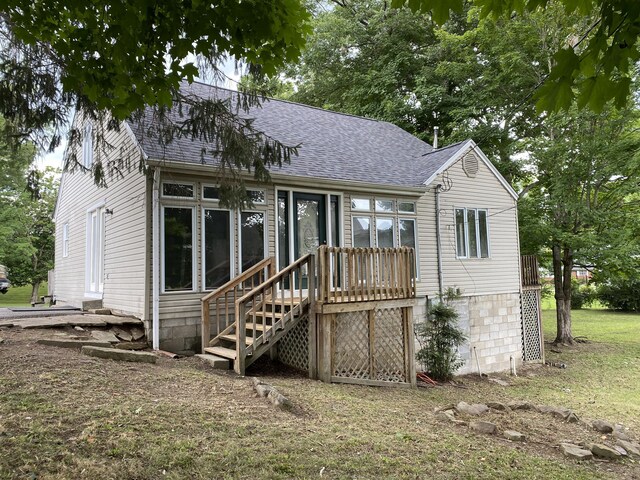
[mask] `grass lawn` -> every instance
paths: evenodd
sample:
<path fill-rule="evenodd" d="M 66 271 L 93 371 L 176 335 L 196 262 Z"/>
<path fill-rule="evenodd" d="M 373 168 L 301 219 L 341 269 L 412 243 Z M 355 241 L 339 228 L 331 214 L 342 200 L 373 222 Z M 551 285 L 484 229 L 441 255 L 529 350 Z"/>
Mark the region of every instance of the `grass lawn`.
<path fill-rule="evenodd" d="M 30 302 L 31 294 L 31 286 L 15 287 L 11 286 L 6 294 L 0 294 L 0 308 L 7 307 L 27 307 L 31 306 Z M 45 282 L 39 286 L 39 296 L 47 295 L 47 283 Z"/>
<path fill-rule="evenodd" d="M 446 386 L 415 390 L 326 384 L 264 365 L 256 373 L 291 399 L 295 407 L 290 411 L 279 410 L 254 395 L 249 380 L 209 369 L 194 358 L 175 360 L 160 358 L 156 365 L 128 364 L 86 357 L 75 351 L 39 345 L 35 340 L 52 332 L 10 329 L 0 330 L 5 341 L 0 348 L 0 479 L 99 479 L 312 478 L 555 479 L 640 479 L 640 464 L 628 461 L 579 463 L 562 456 L 557 444 L 565 439 L 611 443 L 584 424 L 572 424 L 535 412 L 490 412 L 481 418 L 496 423 L 501 431 L 510 427 L 527 435 L 526 443 L 513 443 L 499 436 L 478 435 L 467 427 L 439 420 L 433 410 L 459 401 L 476 402 L 522 400 L 571 408 L 583 419 L 603 418 L 630 427 L 630 435 L 640 441 L 640 315 L 620 315 L 602 311 L 577 312 L 573 333 L 588 337 L 590 342 L 551 352 L 547 344 L 547 357 L 567 363 L 568 369 L 537 366 L 521 369 L 517 378 L 502 376 L 512 384 L 506 387 L 472 376 L 461 378 L 465 388 Z M 545 331 L 552 339 L 554 316 L 545 311 Z"/>

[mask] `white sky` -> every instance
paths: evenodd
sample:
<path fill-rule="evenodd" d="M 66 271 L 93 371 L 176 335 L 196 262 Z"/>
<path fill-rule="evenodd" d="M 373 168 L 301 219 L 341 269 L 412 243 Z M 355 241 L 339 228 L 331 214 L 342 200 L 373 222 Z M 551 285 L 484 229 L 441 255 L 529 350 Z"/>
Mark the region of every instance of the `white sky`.
<path fill-rule="evenodd" d="M 38 168 L 42 170 L 48 166 L 56 168 L 62 169 L 62 161 L 65 148 L 67 144 L 66 132 L 61 143 L 52 153 L 48 153 L 44 155 L 40 155 L 37 161 Z M 237 83 L 240 79 L 240 75 L 234 71 L 234 61 L 230 60 L 223 64 L 223 71 L 228 78 L 229 78 L 219 85 L 219 86 L 235 90 L 237 89 Z M 69 118 L 69 125 L 71 122 L 72 118 Z M 191 59 L 187 59 L 184 61 L 188 61 Z M 202 80 L 199 77 L 198 80 Z"/>

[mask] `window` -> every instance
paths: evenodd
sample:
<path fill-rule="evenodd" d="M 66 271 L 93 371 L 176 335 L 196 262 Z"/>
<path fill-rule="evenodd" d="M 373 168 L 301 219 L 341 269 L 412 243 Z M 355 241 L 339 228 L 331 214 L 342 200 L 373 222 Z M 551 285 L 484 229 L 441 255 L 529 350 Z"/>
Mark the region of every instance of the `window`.
<path fill-rule="evenodd" d="M 459 258 L 489 258 L 488 218 L 487 210 L 481 209 L 476 209 L 456 208 L 455 213 L 456 237 L 456 253 Z"/>
<path fill-rule="evenodd" d="M 376 232 L 377 244 L 378 248 L 393 248 L 394 246 L 395 231 L 394 230 L 394 222 L 393 218 L 382 218 L 378 217 L 376 220 Z"/>
<path fill-rule="evenodd" d="M 163 183 L 162 188 L 162 196 L 172 198 L 182 198 L 193 199 L 194 195 L 194 188 L 193 184 L 173 183 Z"/>
<path fill-rule="evenodd" d="M 352 223 L 353 225 L 353 247 L 364 247 L 366 248 L 371 247 L 371 218 L 367 216 L 355 216 Z"/>
<path fill-rule="evenodd" d="M 371 210 L 371 201 L 370 199 L 360 198 L 352 198 L 351 205 L 352 210 L 369 211 Z"/>
<path fill-rule="evenodd" d="M 62 256 L 64 257 L 68 257 L 69 253 L 69 226 L 68 222 L 64 224 L 63 223 L 62 234 Z"/>
<path fill-rule="evenodd" d="M 231 251 L 232 245 L 231 214 L 228 210 L 224 210 L 204 209 L 203 214 L 203 284 L 205 290 L 212 290 L 220 286 L 229 281 L 231 277 L 232 255 Z"/>
<path fill-rule="evenodd" d="M 266 202 L 265 190 L 252 190 L 248 189 L 247 191 L 247 195 L 250 201 L 254 204 L 265 204 Z"/>
<path fill-rule="evenodd" d="M 398 211 L 402 213 L 416 213 L 416 206 L 415 202 L 399 201 L 398 204 Z"/>
<path fill-rule="evenodd" d="M 215 186 L 204 185 L 203 187 L 203 191 L 202 196 L 204 200 L 213 200 L 218 201 L 220 197 L 220 195 L 219 188 Z"/>
<path fill-rule="evenodd" d="M 163 263 L 163 291 L 194 291 L 194 252 L 193 243 L 194 221 L 194 209 L 190 207 L 163 207 Z"/>
<path fill-rule="evenodd" d="M 85 284 L 86 294 L 99 294 L 103 291 L 104 241 L 105 211 L 104 205 L 100 205 L 87 212 L 87 235 L 85 268 L 86 276 Z"/>
<path fill-rule="evenodd" d="M 265 212 L 240 212 L 240 242 L 241 252 L 240 267 L 241 271 L 245 271 L 265 258 Z"/>
<path fill-rule="evenodd" d="M 401 218 L 398 222 L 399 227 L 400 247 L 408 247 L 414 249 L 415 258 L 416 266 L 416 275 L 418 271 L 418 257 L 416 240 L 417 236 L 416 229 L 416 219 L 409 219 Z"/>
<path fill-rule="evenodd" d="M 83 166 L 86 168 L 92 168 L 93 158 L 92 131 L 92 125 L 89 121 L 85 126 L 83 134 L 82 151 Z"/>
<path fill-rule="evenodd" d="M 394 201 L 392 200 L 376 200 L 375 203 L 375 211 L 378 212 L 393 212 L 394 210 Z"/>

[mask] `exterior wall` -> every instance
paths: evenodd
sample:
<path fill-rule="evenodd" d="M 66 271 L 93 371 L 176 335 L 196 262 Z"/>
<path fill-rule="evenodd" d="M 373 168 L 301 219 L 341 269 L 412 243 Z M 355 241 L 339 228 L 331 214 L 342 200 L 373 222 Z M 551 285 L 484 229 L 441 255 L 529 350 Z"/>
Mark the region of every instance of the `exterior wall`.
<path fill-rule="evenodd" d="M 147 245 L 146 238 L 146 177 L 134 167 L 131 172 L 124 172 L 124 178 L 106 178 L 107 188 L 96 187 L 92 175 L 79 172 L 63 172 L 55 217 L 56 229 L 55 262 L 55 293 L 57 300 L 63 303 L 80 307 L 83 301 L 96 298 L 86 296 L 87 212 L 94 206 L 102 204 L 114 213 L 105 215 L 104 229 L 103 306 L 119 313 L 128 314 L 141 318 L 145 317 L 146 272 L 145 257 Z M 94 140 L 94 163 L 99 155 L 103 164 L 121 158 L 129 158 L 134 166 L 140 157 L 140 151 L 124 127 L 118 132 L 106 132 L 105 140 L 115 148 L 97 148 Z M 65 223 L 69 224 L 69 249 L 67 258 L 63 256 L 62 234 Z M 81 160 L 81 151 L 77 156 Z"/>
<path fill-rule="evenodd" d="M 459 348 L 459 355 L 465 364 L 455 373 L 459 375 L 473 373 L 478 373 L 478 363 L 482 373 L 509 371 L 511 366 L 511 357 L 518 368 L 522 363 L 522 326 L 520 308 L 520 297 L 518 293 L 482 295 L 460 298 L 453 303 L 459 315 L 459 326 L 467 337 L 467 342 Z M 423 296 L 414 309 L 414 320 L 416 325 L 424 321 L 426 313 L 426 301 Z M 419 342 L 416 342 L 416 351 L 421 348 Z"/>

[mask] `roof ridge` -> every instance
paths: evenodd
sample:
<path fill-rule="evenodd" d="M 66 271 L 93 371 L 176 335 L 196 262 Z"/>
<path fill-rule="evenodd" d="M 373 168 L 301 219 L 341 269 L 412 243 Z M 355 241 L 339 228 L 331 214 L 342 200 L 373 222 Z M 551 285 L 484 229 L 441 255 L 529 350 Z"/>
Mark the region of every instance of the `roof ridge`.
<path fill-rule="evenodd" d="M 432 151 L 422 154 L 422 158 L 428 155 L 443 151 L 444 150 L 458 146 L 465 143 L 469 141 L 471 139 L 466 139 L 440 148 L 434 149 L 432 149 Z"/>

